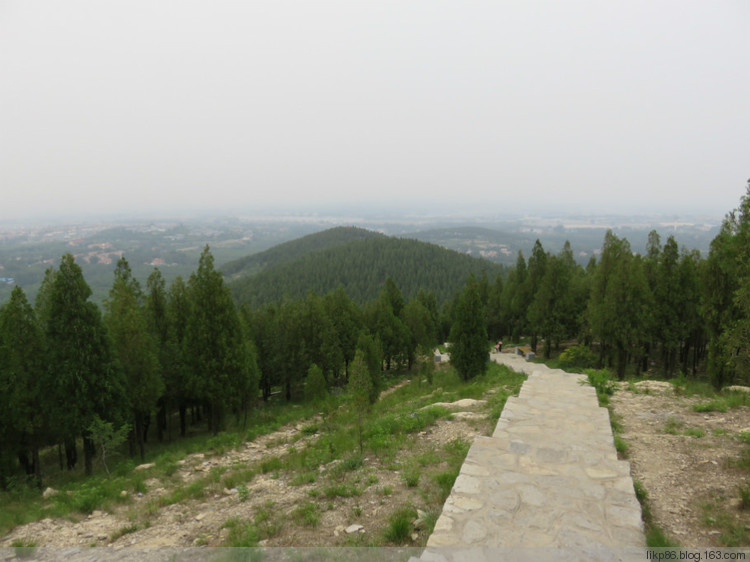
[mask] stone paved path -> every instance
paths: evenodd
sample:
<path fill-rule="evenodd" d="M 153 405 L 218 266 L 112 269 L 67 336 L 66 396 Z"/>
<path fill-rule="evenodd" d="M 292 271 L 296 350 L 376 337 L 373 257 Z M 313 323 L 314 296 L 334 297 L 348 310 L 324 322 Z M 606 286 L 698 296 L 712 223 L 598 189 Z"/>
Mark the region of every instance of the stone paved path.
<path fill-rule="evenodd" d="M 522 357 L 507 353 L 492 354 L 492 359 L 529 375 L 517 397 L 509 397 L 492 437 L 475 438 L 421 559 L 428 560 L 645 560 L 645 545 L 640 506 L 635 495 L 628 462 L 617 459 L 607 409 L 599 407 L 594 388 L 584 383 L 586 377 L 526 362 Z"/>

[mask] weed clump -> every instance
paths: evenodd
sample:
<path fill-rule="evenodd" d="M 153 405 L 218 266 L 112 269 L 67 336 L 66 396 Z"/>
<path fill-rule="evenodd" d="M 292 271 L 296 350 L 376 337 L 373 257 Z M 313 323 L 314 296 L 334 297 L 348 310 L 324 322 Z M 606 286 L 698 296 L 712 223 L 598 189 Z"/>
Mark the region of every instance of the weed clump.
<path fill-rule="evenodd" d="M 397 510 L 390 516 L 388 525 L 384 535 L 387 541 L 394 544 L 402 544 L 411 539 L 412 523 L 417 517 L 416 510 L 410 506 L 403 506 Z"/>

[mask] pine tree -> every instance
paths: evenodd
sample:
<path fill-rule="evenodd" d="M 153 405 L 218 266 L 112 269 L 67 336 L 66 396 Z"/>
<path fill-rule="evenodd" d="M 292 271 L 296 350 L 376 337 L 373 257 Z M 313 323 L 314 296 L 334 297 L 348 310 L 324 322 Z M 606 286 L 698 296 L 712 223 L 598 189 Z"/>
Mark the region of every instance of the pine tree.
<path fill-rule="evenodd" d="M 45 332 L 48 348 L 48 368 L 45 374 L 45 387 L 51 398 L 49 408 L 50 422 L 61 439 L 69 442 L 83 436 L 85 467 L 86 474 L 91 474 L 93 457 L 95 452 L 89 429 L 97 416 L 106 421 L 120 422 L 122 418 L 122 405 L 128 403 L 122 373 L 115 365 L 109 340 L 98 307 L 89 300 L 91 291 L 72 255 L 65 254 L 50 289 Z"/>
<path fill-rule="evenodd" d="M 185 348 L 189 373 L 189 386 L 192 397 L 205 403 L 210 412 L 209 427 L 215 434 L 221 429 L 227 408 L 238 410 L 249 405 L 249 396 L 257 386 L 257 371 L 254 359 L 245 337 L 237 310 L 219 272 L 215 270 L 213 258 L 207 245 L 201 255 L 197 272 L 191 276 L 188 286 L 188 297 L 190 306 L 185 335 Z"/>
<path fill-rule="evenodd" d="M 5 478 L 12 473 L 16 453 L 23 460 L 27 474 L 33 476 L 38 486 L 42 487 L 42 477 L 39 453 L 47 423 L 45 401 L 48 392 L 44 385 L 43 339 L 34 313 L 21 287 L 16 286 L 12 292 L 9 302 L 0 309 L 0 489 L 5 486 Z M 27 453 L 31 453 L 30 460 Z"/>
<path fill-rule="evenodd" d="M 485 372 L 489 358 L 487 331 L 485 320 L 485 314 L 476 280 L 472 274 L 468 280 L 458 303 L 456 314 L 449 337 L 450 347 L 450 363 L 455 367 L 462 379 L 466 381 Z"/>
<path fill-rule="evenodd" d="M 127 260 L 122 256 L 117 264 L 113 286 L 105 305 L 106 312 L 104 320 L 110 335 L 113 346 L 114 355 L 118 362 L 126 381 L 132 414 L 134 443 L 138 450 L 141 460 L 145 459 L 145 439 L 146 421 L 164 390 L 164 384 L 160 374 L 157 352 L 142 305 L 143 296 L 138 282 L 133 277 Z"/>

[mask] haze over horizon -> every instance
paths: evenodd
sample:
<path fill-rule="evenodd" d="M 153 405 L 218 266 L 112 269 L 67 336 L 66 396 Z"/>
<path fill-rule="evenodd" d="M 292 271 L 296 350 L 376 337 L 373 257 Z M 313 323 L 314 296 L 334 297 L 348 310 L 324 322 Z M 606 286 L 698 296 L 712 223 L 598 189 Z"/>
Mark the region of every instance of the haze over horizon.
<path fill-rule="evenodd" d="M 250 2 L 187 0 L 97 2 L 93 0 L 40 1 L 0 0 L 0 220 L 147 213 L 295 210 L 441 209 L 471 213 L 685 213 L 721 216 L 738 205 L 750 173 L 750 3 L 742 1 L 630 1 L 431 2 L 261 0 Z"/>

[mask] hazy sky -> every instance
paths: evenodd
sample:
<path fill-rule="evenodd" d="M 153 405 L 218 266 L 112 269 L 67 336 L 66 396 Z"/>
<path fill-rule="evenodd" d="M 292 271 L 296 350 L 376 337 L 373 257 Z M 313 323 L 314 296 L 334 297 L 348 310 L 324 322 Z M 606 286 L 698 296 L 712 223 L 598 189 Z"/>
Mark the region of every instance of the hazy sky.
<path fill-rule="evenodd" d="M 738 205 L 750 173 L 750 0 L 493 1 L 393 0 L 147 0 L 0 0 L 0 216 L 3 220 L 77 211 L 102 213 L 200 208 L 251 211 L 270 205 L 313 206 L 392 204 L 395 210 L 443 201 L 447 212 L 462 205 L 483 211 L 704 211 L 722 214 Z"/>

